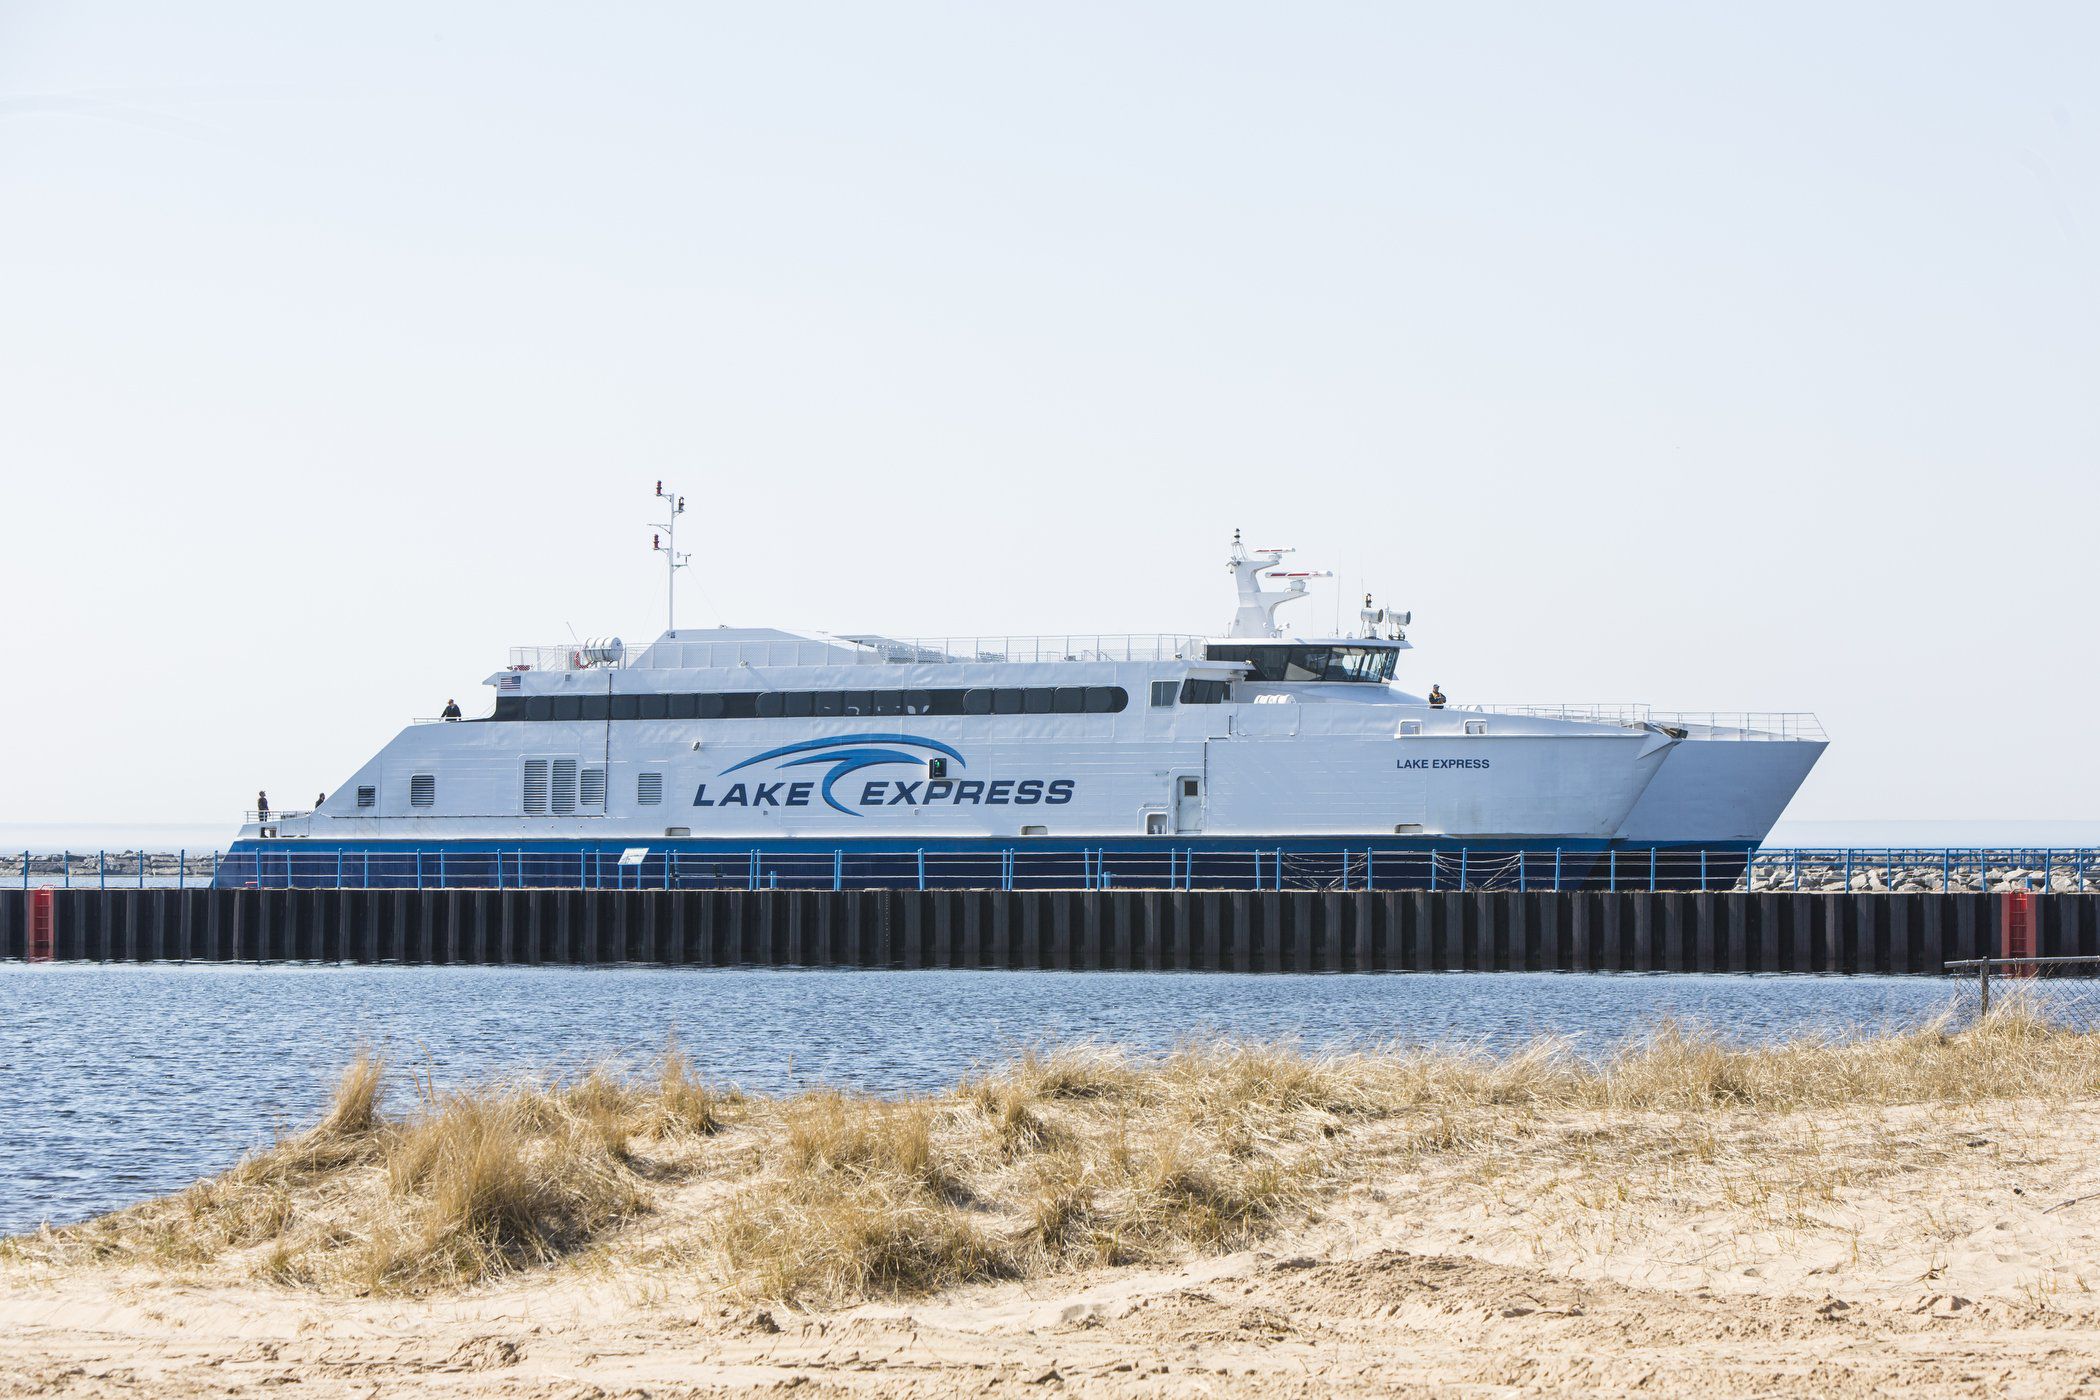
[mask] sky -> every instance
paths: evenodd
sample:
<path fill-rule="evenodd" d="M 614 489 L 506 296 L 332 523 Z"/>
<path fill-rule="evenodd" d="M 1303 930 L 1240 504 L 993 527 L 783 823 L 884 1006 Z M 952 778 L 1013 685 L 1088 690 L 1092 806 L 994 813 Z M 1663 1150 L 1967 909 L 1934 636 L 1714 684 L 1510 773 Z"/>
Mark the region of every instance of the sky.
<path fill-rule="evenodd" d="M 0 823 L 236 823 L 258 786 L 297 806 L 452 696 L 474 713 L 509 646 L 661 629 L 664 574 L 648 546 L 658 477 L 687 495 L 679 621 L 912 634 L 1219 631 L 1231 614 L 1224 553 L 1233 528 L 1337 575 L 1296 619 L 1314 630 L 1366 589 L 1415 615 L 1402 681 L 1464 700 L 1818 712 L 1833 745 L 1788 814 L 1795 822 L 2100 820 L 2092 532 L 2100 515 L 2100 8 L 2081 4 L 530 4 L 0 3 Z"/>

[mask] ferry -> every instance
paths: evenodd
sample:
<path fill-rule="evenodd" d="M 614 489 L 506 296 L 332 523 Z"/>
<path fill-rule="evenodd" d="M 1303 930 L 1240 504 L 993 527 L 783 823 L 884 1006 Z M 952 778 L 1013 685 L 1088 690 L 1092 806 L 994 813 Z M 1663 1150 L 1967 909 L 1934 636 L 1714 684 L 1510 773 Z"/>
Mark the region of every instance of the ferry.
<path fill-rule="evenodd" d="M 1226 562 L 1235 595 L 1230 624 L 1217 633 L 920 638 L 753 627 L 677 628 L 675 530 L 683 501 L 658 486 L 670 514 L 654 543 L 667 562 L 667 630 L 641 647 L 613 638 L 512 649 L 484 713 L 413 721 L 310 812 L 252 811 L 218 871 L 220 885 L 724 888 L 1373 888 L 1617 884 L 1621 873 L 1689 885 L 1727 887 L 1824 751 L 1825 735 L 1811 714 L 1666 713 L 1641 705 L 1462 705 L 1409 687 L 1410 615 L 1364 602 L 1354 630 L 1302 635 L 1278 615 L 1322 575 L 1286 567 L 1289 550 L 1231 543 Z"/>

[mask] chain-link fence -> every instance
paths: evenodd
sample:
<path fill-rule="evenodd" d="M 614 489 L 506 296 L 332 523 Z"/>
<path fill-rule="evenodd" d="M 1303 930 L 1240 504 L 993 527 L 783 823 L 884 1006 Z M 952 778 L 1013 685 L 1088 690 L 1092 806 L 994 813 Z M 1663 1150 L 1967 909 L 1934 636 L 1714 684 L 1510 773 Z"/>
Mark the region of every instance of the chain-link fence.
<path fill-rule="evenodd" d="M 1959 1003 L 1959 1019 L 1966 1025 L 1993 1014 L 2028 1014 L 2055 1026 L 2082 1031 L 2100 1029 L 2100 956 L 1996 958 L 1967 960 L 1946 963 L 1948 973 L 1966 977 L 1968 990 Z"/>

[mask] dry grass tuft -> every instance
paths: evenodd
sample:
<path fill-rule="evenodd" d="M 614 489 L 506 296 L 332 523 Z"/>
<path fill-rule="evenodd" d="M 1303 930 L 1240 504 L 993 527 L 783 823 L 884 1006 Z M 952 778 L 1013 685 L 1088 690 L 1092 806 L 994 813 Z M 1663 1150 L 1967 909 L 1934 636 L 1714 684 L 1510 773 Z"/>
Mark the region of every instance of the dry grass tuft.
<path fill-rule="evenodd" d="M 1819 1125 L 1905 1106 L 2100 1098 L 2100 1035 L 2065 1031 L 2013 996 L 1983 1023 L 1958 1029 L 1949 1022 L 1863 1040 L 1737 1047 L 1698 1029 L 1668 1023 L 1601 1059 L 1549 1041 L 1505 1055 L 1398 1048 L 1337 1056 L 1237 1041 L 1192 1045 L 1150 1063 L 1098 1045 L 1028 1055 L 939 1095 L 890 1101 L 829 1091 L 758 1100 L 708 1087 L 674 1046 L 645 1078 L 597 1067 L 565 1082 L 422 1094 L 404 1116 L 385 1115 L 379 1061 L 360 1053 L 317 1125 L 186 1191 L 79 1226 L 8 1243 L 7 1253 L 49 1263 L 133 1262 L 180 1269 L 231 1268 L 298 1286 L 421 1293 L 557 1263 L 582 1251 L 711 1277 L 732 1292 L 811 1303 L 920 1292 L 969 1281 L 1236 1247 L 1308 1211 L 1343 1180 L 1343 1159 L 1466 1189 L 1521 1192 L 1541 1163 L 1550 1164 L 1560 1229 L 1585 1229 L 1642 1194 L 1679 1191 L 1682 1172 L 1708 1172 L 1723 1195 L 1787 1226 L 1878 1168 L 1872 1153 L 1833 1158 Z"/>

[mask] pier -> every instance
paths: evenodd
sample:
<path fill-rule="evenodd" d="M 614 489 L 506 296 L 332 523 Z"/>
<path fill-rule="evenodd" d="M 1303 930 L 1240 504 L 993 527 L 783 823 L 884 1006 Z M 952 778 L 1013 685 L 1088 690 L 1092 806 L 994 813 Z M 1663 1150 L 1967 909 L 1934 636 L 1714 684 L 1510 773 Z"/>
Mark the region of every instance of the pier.
<path fill-rule="evenodd" d="M 764 966 L 1311 972 L 1543 971 L 1939 974 L 1948 962 L 2003 956 L 2077 957 L 2100 954 L 2100 896 L 2074 893 L 1846 893 L 1631 891 L 1050 890 L 194 889 L 35 889 L 0 896 L 0 959 L 46 954 L 55 961 Z"/>

